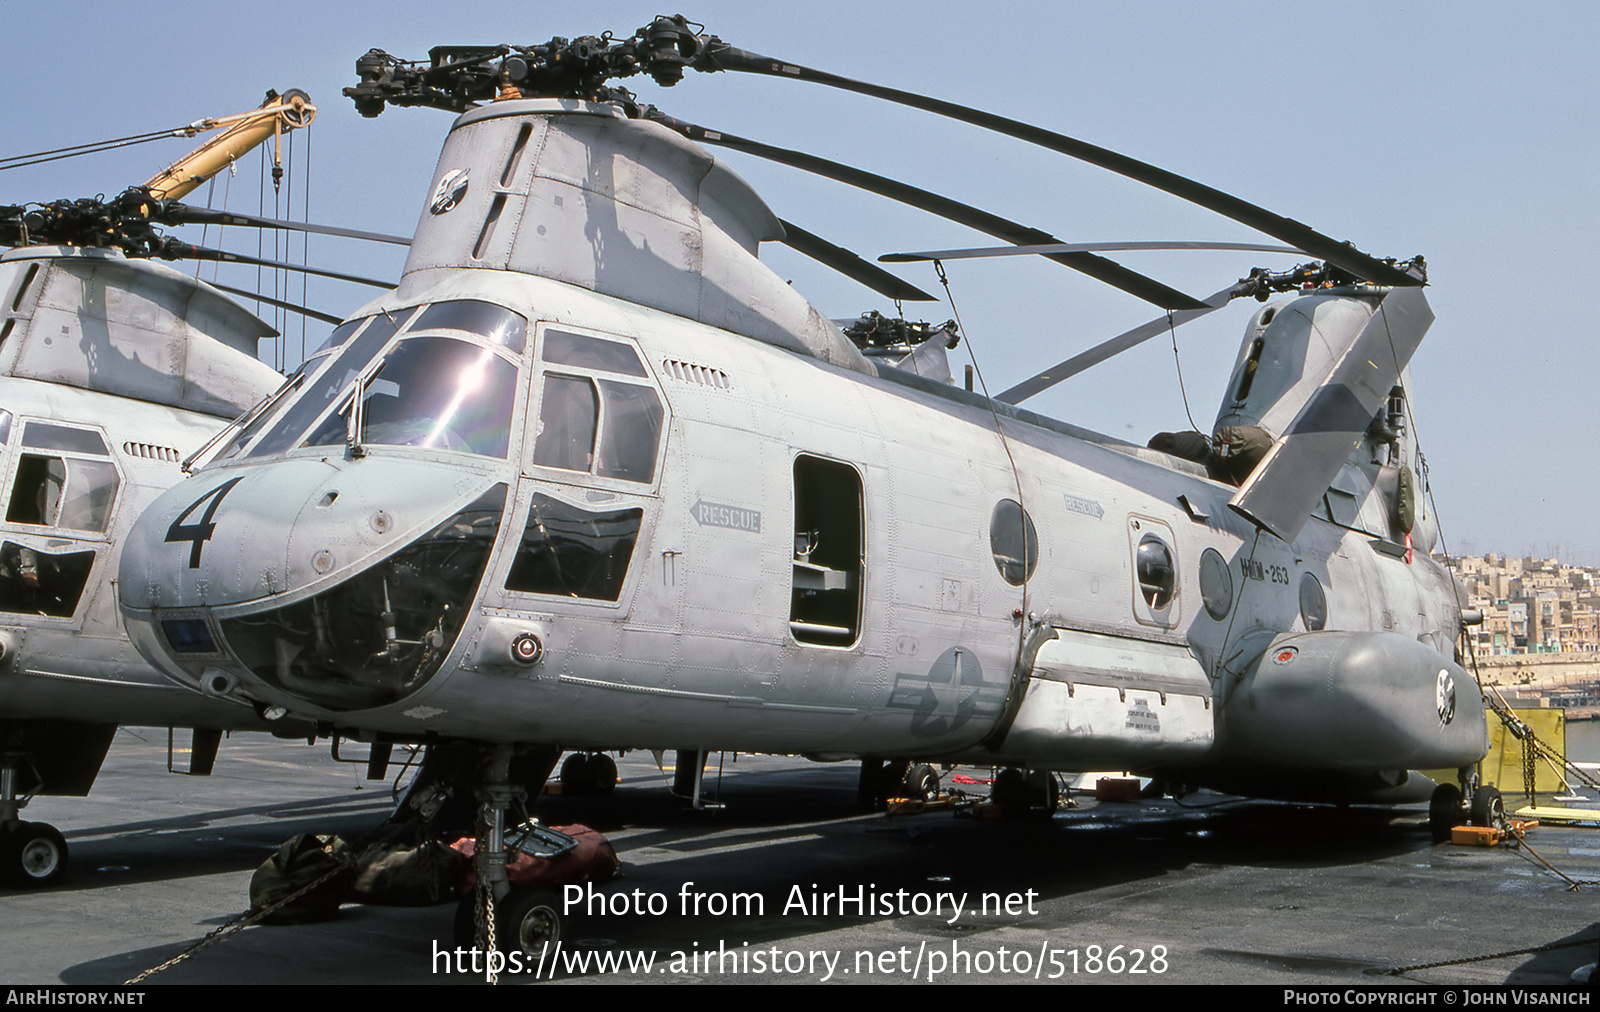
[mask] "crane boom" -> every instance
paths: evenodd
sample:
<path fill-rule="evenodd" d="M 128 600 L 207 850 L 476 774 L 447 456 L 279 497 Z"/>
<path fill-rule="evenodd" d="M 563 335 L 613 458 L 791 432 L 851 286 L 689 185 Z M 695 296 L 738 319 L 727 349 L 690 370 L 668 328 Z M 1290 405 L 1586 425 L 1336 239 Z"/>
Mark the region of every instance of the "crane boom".
<path fill-rule="evenodd" d="M 310 125 L 315 117 L 316 109 L 305 92 L 293 88 L 282 95 L 269 91 L 263 104 L 255 110 L 221 118 L 200 120 L 191 125 L 192 134 L 224 127 L 228 128 L 152 178 L 144 184 L 155 199 L 179 199 L 222 170 L 237 158 L 272 137 L 274 144 L 274 183 L 281 178 L 281 136 L 287 131 Z"/>

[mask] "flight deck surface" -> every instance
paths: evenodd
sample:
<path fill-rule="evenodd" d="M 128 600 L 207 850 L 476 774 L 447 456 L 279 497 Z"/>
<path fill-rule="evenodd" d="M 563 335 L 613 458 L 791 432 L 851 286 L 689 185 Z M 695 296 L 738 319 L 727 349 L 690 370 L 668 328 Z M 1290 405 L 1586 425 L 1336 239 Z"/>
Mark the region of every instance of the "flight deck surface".
<path fill-rule="evenodd" d="M 583 822 L 606 832 L 621 857 L 623 877 L 597 888 L 593 911 L 571 918 L 559 967 L 540 975 L 570 982 L 1006 982 L 1310 984 L 1345 988 L 1390 984 L 1562 984 L 1600 948 L 1594 893 L 1600 882 L 1600 830 L 1549 826 L 1533 830 L 1527 842 L 1560 871 L 1585 884 L 1578 892 L 1523 850 L 1429 844 L 1424 811 L 1296 806 L 1216 797 L 1097 804 L 1090 798 L 1044 822 L 994 822 L 940 811 L 892 817 L 855 810 L 856 766 L 746 755 L 707 770 L 706 791 L 726 805 L 719 811 L 686 811 L 647 752 L 620 760 L 621 783 L 610 798 L 541 797 L 536 812 L 551 825 Z M 60 826 L 72 851 L 66 883 L 39 893 L 0 889 L 0 983 L 90 985 L 119 983 L 182 952 L 246 907 L 252 871 L 288 836 L 308 831 L 356 834 L 387 816 L 390 785 L 363 781 L 364 765 L 334 764 L 325 750 L 244 735 L 225 740 L 213 777 L 168 775 L 165 731 L 120 731 L 93 795 L 86 799 L 37 798 L 23 816 Z M 455 952 L 450 904 L 426 908 L 344 907 L 332 922 L 248 928 L 158 974 L 150 984 L 472 983 L 485 977 Z"/>

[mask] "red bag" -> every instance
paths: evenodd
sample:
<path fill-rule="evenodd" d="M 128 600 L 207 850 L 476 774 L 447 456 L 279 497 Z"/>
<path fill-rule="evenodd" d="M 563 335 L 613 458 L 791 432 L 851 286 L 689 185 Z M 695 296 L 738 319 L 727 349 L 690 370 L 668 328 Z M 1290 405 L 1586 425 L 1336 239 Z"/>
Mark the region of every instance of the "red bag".
<path fill-rule="evenodd" d="M 582 825 L 540 828 L 539 838 L 518 844 L 523 833 L 522 826 L 507 832 L 507 873 L 511 885 L 557 887 L 568 884 L 608 881 L 617 873 L 619 862 L 613 847 L 602 833 Z M 551 856 L 540 856 L 540 852 L 552 849 L 550 837 L 558 834 L 570 839 L 574 844 Z M 470 859 L 475 851 L 475 838 L 463 837 L 451 845 L 453 849 Z M 476 886 L 476 864 L 474 860 L 463 878 L 460 893 L 464 895 Z"/>

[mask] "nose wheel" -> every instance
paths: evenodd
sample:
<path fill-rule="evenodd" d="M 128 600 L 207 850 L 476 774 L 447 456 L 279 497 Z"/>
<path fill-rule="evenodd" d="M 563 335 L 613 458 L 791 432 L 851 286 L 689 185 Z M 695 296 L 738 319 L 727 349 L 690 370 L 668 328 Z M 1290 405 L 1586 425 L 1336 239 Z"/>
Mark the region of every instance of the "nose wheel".
<path fill-rule="evenodd" d="M 4 835 L 0 839 L 0 873 L 9 884 L 26 888 L 40 888 L 55 884 L 64 877 L 68 863 L 68 848 L 60 832 L 47 823 L 19 821 L 1 831 Z"/>
<path fill-rule="evenodd" d="M 53 885 L 65 876 L 68 858 L 67 846 L 59 831 L 47 823 L 23 821 L 18 814 L 32 797 L 22 792 L 28 782 L 24 769 L 30 758 L 26 752 L 6 748 L 0 751 L 0 882 L 24 888 L 38 888 Z M 34 772 L 31 779 L 37 786 L 38 774 Z"/>

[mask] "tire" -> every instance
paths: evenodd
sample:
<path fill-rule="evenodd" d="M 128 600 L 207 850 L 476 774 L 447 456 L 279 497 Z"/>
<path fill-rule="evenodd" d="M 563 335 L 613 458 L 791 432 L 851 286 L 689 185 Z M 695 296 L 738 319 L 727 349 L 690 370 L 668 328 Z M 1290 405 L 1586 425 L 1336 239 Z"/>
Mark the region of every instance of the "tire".
<path fill-rule="evenodd" d="M 523 966 L 537 966 L 543 944 L 557 942 L 563 937 L 568 923 L 561 913 L 559 897 L 553 889 L 528 886 L 514 887 L 496 906 L 495 924 L 497 948 L 502 952 L 509 952 L 513 943 L 521 953 Z M 481 902 L 479 890 L 475 889 L 458 902 L 454 916 L 453 933 L 456 944 L 462 947 L 480 946 L 483 942 L 477 936 L 477 904 Z"/>
<path fill-rule="evenodd" d="M 1004 817 L 1008 819 L 1017 818 L 1025 814 L 1029 806 L 1028 786 L 1025 773 L 1017 767 L 1007 767 L 998 773 L 991 788 L 990 801 L 999 806 Z"/>
<path fill-rule="evenodd" d="M 938 795 L 939 777 L 932 767 L 926 764 L 916 764 L 909 769 L 904 780 L 904 786 L 908 797 L 914 800 L 928 800 Z"/>
<path fill-rule="evenodd" d="M 1449 839 L 1453 828 L 1461 822 L 1462 814 L 1462 793 L 1456 785 L 1447 783 L 1437 784 L 1430 800 L 1429 813 L 1429 829 L 1435 843 L 1440 843 Z"/>
<path fill-rule="evenodd" d="M 68 848 L 60 833 L 52 825 L 35 822 L 21 822 L 5 836 L 4 843 L 0 850 L 3 854 L 5 877 L 15 885 L 27 888 L 41 888 L 56 884 L 65 876 L 68 863 Z"/>
<path fill-rule="evenodd" d="M 513 887 L 497 908 L 497 933 L 504 939 L 513 940 L 523 954 L 524 962 L 536 965 L 546 944 L 554 944 L 562 939 L 566 926 L 561 910 L 559 898 L 554 890 L 536 887 Z"/>
<path fill-rule="evenodd" d="M 589 757 L 587 769 L 591 793 L 603 796 L 610 795 L 614 791 L 618 781 L 618 773 L 615 761 L 608 754 L 596 753 Z"/>
<path fill-rule="evenodd" d="M 558 774 L 562 795 L 579 795 L 589 793 L 589 779 L 588 775 L 589 759 L 587 754 L 575 751 L 563 761 Z"/>
<path fill-rule="evenodd" d="M 1504 825 L 1505 819 L 1504 804 L 1500 793 L 1496 788 L 1489 786 L 1481 786 L 1474 791 L 1470 811 L 1471 825 L 1483 827 L 1495 827 Z"/>
<path fill-rule="evenodd" d="M 1054 775 L 1047 771 L 1035 770 L 1029 772 L 1026 778 L 1030 793 L 1031 808 L 1036 816 L 1044 821 L 1050 819 L 1059 804 L 1059 786 Z"/>

